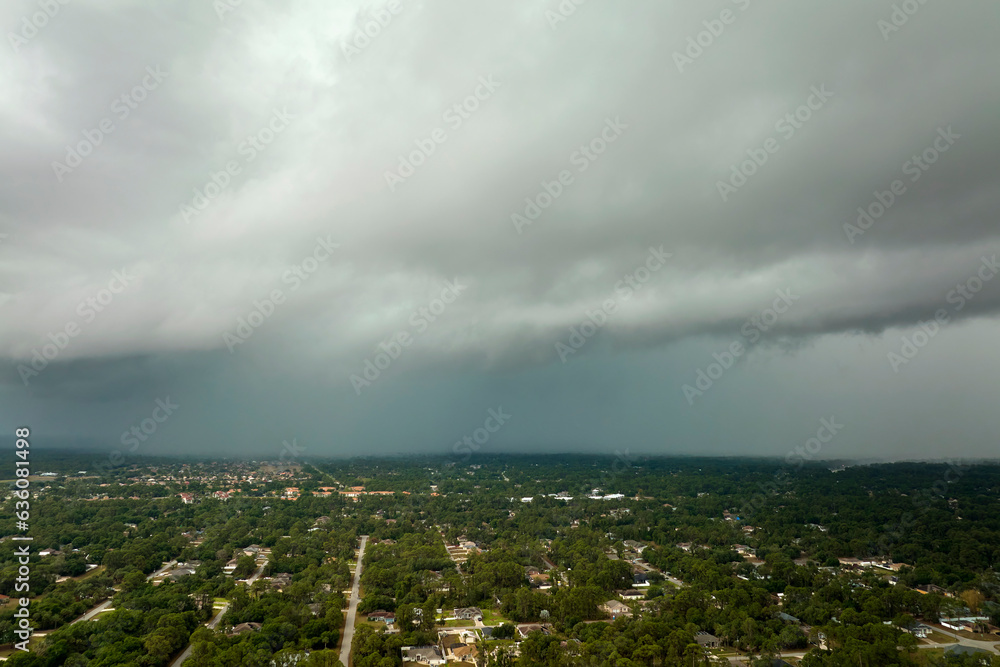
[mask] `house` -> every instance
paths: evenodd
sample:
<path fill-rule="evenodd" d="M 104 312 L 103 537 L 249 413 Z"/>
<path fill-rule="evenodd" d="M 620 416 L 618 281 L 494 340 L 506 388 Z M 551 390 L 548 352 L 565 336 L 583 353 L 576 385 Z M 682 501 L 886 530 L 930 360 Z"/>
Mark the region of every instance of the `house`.
<path fill-rule="evenodd" d="M 431 665 L 444 665 L 446 661 L 440 649 L 436 646 L 422 646 L 418 647 L 408 646 L 403 646 L 401 649 L 403 663 L 410 662 Z"/>
<path fill-rule="evenodd" d="M 244 555 L 251 556 L 256 556 L 262 549 L 257 545 L 254 544 L 249 546 L 242 549 Z"/>
<path fill-rule="evenodd" d="M 249 622 L 239 624 L 233 627 L 231 631 L 227 633 L 227 636 L 232 637 L 248 632 L 257 631 L 261 628 L 261 623 Z"/>
<path fill-rule="evenodd" d="M 478 657 L 478 649 L 473 645 L 464 644 L 455 647 L 452 652 L 452 656 L 458 661 L 463 662 L 476 662 Z"/>
<path fill-rule="evenodd" d="M 394 612 L 390 612 L 383 610 L 376 610 L 368 613 L 367 617 L 369 622 L 382 622 L 387 624 L 391 624 L 395 622 L 395 616 Z"/>
<path fill-rule="evenodd" d="M 518 624 L 517 627 L 517 631 L 521 638 L 526 638 L 533 632 L 540 632 L 545 635 L 549 634 L 547 629 L 543 625 L 534 623 Z"/>
<path fill-rule="evenodd" d="M 699 631 L 694 637 L 695 641 L 703 648 L 718 648 L 720 644 L 720 640 L 715 636 L 703 631 Z"/>
<path fill-rule="evenodd" d="M 644 549 L 648 546 L 638 541 L 632 540 L 625 540 L 623 544 L 626 547 L 641 554 Z"/>
<path fill-rule="evenodd" d="M 454 617 L 460 620 L 466 620 L 483 621 L 483 614 L 480 608 L 476 607 L 470 607 L 466 608 L 454 608 Z"/>
<path fill-rule="evenodd" d="M 542 586 L 546 584 L 550 581 L 550 575 L 547 573 L 542 573 L 537 571 L 533 572 L 529 572 L 528 576 L 532 585 L 538 587 Z"/>
<path fill-rule="evenodd" d="M 621 616 L 625 616 L 631 612 L 630 608 L 622 602 L 615 600 L 609 600 L 599 607 L 601 610 L 610 615 L 613 620 Z"/>
<path fill-rule="evenodd" d="M 904 563 L 897 563 L 890 560 L 884 560 L 880 561 L 877 561 L 874 563 L 875 567 L 888 570 L 895 572 L 899 572 L 901 568 L 907 565 Z"/>
<path fill-rule="evenodd" d="M 928 584 L 924 585 L 918 585 L 916 588 L 917 591 L 926 594 L 932 593 L 937 594 L 948 596 L 948 592 L 943 588 L 939 586 L 932 584 Z"/>

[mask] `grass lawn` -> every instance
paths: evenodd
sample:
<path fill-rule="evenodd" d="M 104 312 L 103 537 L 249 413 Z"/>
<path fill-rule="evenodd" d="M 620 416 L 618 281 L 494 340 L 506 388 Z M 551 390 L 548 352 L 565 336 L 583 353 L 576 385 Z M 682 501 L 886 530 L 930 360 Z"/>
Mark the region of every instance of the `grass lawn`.
<path fill-rule="evenodd" d="M 954 643 L 955 639 L 952 637 L 936 631 L 932 631 L 928 633 L 927 639 L 922 640 L 918 640 L 927 643 Z"/>
<path fill-rule="evenodd" d="M 506 619 L 497 611 L 493 609 L 483 609 L 483 624 L 487 626 L 496 626 L 505 623 L 513 623 Z"/>

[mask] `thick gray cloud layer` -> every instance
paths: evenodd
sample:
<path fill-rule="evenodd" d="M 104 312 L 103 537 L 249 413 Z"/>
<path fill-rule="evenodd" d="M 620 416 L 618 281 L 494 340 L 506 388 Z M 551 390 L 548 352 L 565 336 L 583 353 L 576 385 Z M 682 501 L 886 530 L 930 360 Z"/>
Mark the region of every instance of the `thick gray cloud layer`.
<path fill-rule="evenodd" d="M 991 392 L 1000 280 L 991 280 L 1000 246 L 1000 90 L 994 85 L 1000 8 L 994 5 L 851 0 L 822 6 L 745 0 L 704 3 L 647 2 L 361 3 L 176 2 L 167 4 L 71 1 L 47 17 L 35 2 L 13 2 L 0 8 L 9 48 L 0 63 L 0 235 L 0 391 L 15 413 L 33 415 L 50 433 L 116 438 L 168 393 L 185 406 L 150 441 L 150 449 L 263 451 L 300 432 L 318 454 L 445 449 L 490 406 L 520 404 L 520 417 L 494 437 L 493 446 L 780 453 L 832 409 L 855 417 L 838 453 L 880 455 L 995 454 L 997 416 L 980 398 Z M 370 385 L 351 379 L 402 333 L 409 344 Z M 592 338 L 570 333 L 605 304 L 614 308 Z M 755 347 L 727 369 L 713 358 L 735 342 Z M 930 369 L 943 394 L 915 380 Z M 946 324 L 920 329 L 937 312 Z M 263 324 L 238 329 L 240 318 Z"/>

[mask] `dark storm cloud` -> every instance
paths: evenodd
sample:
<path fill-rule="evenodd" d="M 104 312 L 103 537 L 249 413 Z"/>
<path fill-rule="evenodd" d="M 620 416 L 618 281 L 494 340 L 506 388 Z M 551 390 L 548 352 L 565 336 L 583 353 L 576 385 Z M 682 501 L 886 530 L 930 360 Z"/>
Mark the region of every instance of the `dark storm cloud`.
<path fill-rule="evenodd" d="M 559 2 L 357 4 L 245 2 L 220 16 L 211 2 L 176 2 L 166 6 L 73 0 L 26 39 L 37 4 L 17 1 L 0 9 L 0 24 L 15 35 L 0 75 L 7 96 L 0 104 L 0 234 L 0 349 L 8 391 L 24 391 L 22 367 L 48 344 L 61 348 L 29 379 L 33 396 L 102 400 L 242 368 L 330 384 L 357 400 L 348 378 L 401 330 L 414 340 L 378 383 L 429 377 L 439 368 L 457 379 L 440 387 L 439 401 L 494 384 L 496 374 L 549 371 L 570 382 L 555 345 L 609 298 L 619 307 L 572 363 L 587 355 L 658 354 L 661 345 L 724 345 L 786 289 L 798 298 L 760 337 L 809 355 L 825 336 L 893 336 L 947 308 L 952 328 L 965 320 L 977 333 L 995 328 L 1000 282 L 988 280 L 957 309 L 952 299 L 999 250 L 1000 91 L 994 85 L 1000 8 L 927 2 L 892 31 L 893 3 L 851 1 L 822 6 L 757 2 L 583 4 L 563 16 Z M 661 246 L 672 257 L 626 298 L 617 286 Z M 231 345 L 238 326 L 278 289 L 283 298 L 243 344 Z M 466 289 L 433 320 L 420 315 L 456 278 Z M 191 389 L 221 410 L 241 402 Z M 116 271 L 130 277 L 119 292 L 109 289 Z M 338 246 L 310 270 L 321 244 Z M 58 343 L 71 324 L 80 333 Z M 804 375 L 813 358 L 797 357 Z"/>

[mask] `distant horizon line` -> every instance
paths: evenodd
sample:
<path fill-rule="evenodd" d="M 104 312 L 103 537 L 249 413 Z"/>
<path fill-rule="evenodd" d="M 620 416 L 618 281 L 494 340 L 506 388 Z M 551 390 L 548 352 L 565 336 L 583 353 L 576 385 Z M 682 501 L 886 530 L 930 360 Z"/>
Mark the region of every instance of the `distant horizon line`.
<path fill-rule="evenodd" d="M 537 452 L 511 450 L 477 454 L 468 460 L 458 461 L 453 455 L 428 452 L 354 455 L 346 454 L 315 455 L 293 460 L 281 460 L 280 455 L 270 458 L 262 454 L 170 454 L 128 453 L 117 467 L 124 467 L 140 461 L 194 461 L 245 462 L 292 465 L 308 465 L 312 462 L 365 460 L 376 461 L 434 460 L 438 462 L 457 466 L 474 465 L 476 460 L 565 458 L 569 456 L 594 460 L 622 458 L 620 453 L 610 454 L 595 452 L 565 451 Z M 914 463 L 935 464 L 963 463 L 968 464 L 1000 464 L 1000 457 L 904 458 L 828 458 L 817 457 L 807 461 L 798 461 L 790 465 L 851 467 L 878 464 Z M 675 460 L 698 461 L 784 461 L 781 455 L 672 453 L 666 454 L 634 453 L 626 455 L 634 460 L 653 461 Z M 73 446 L 36 447 L 34 451 L 46 458 L 63 454 L 76 456 L 95 454 L 107 456 L 109 449 L 104 446 L 82 444 Z"/>

